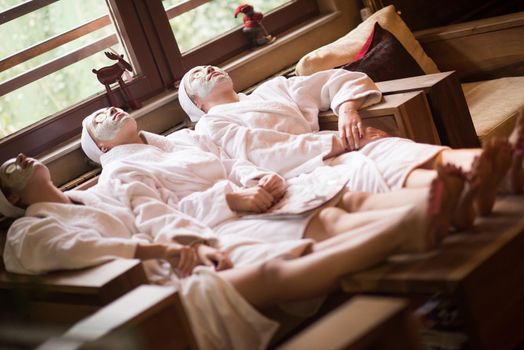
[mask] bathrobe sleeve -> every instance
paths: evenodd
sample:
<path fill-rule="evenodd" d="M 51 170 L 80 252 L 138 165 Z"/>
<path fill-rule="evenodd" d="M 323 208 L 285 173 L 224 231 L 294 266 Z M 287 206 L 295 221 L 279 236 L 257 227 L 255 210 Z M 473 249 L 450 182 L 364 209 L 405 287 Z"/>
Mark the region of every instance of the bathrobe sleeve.
<path fill-rule="evenodd" d="M 174 241 L 183 244 L 189 244 L 196 241 L 204 241 L 211 245 L 216 244 L 216 238 L 212 230 L 206 225 L 194 218 L 158 200 L 148 197 L 138 197 L 133 200 L 137 228 L 142 232 L 147 233 L 153 236 L 155 242 L 159 242 L 168 243 Z"/>
<path fill-rule="evenodd" d="M 304 114 L 309 114 L 318 115 L 318 112 L 331 108 L 337 116 L 341 104 L 348 101 L 363 99 L 362 108 L 380 102 L 382 95 L 375 84 L 365 73 L 348 71 L 341 69 L 333 69 L 316 73 L 310 76 L 302 76 L 276 80 L 276 84 L 286 84 L 285 89 L 292 100 Z"/>
<path fill-rule="evenodd" d="M 230 209 L 226 200 L 226 194 L 234 192 L 238 188 L 229 180 L 217 181 L 213 186 L 202 192 L 195 192 L 181 199 L 178 205 L 178 209 L 182 212 L 211 227 L 213 227 L 226 220 L 236 218 L 237 214 Z"/>
<path fill-rule="evenodd" d="M 309 172 L 318 167 L 323 165 L 323 158 L 332 151 L 333 134 L 306 134 L 296 135 L 269 129 L 260 129 L 250 128 L 244 125 L 236 118 L 215 114 L 207 114 L 196 124 L 196 131 L 209 136 L 213 141 L 225 151 L 230 158 L 246 160 L 262 168 L 270 169 L 287 178 Z"/>
<path fill-rule="evenodd" d="M 204 240 L 214 245 L 216 239 L 212 230 L 200 220 L 189 213 L 179 210 L 180 206 L 180 202 L 174 201 L 165 201 L 164 194 L 157 191 L 156 187 L 147 186 L 147 184 L 154 186 L 155 182 L 147 176 L 141 176 L 140 181 L 136 181 L 126 184 L 116 185 L 116 181 L 113 181 L 115 188 L 120 187 L 116 191 L 120 199 L 129 206 L 135 217 L 135 222 L 138 232 L 149 235 L 156 242 L 169 242 L 176 241 L 182 244 L 188 244 L 197 240 Z M 177 198 L 173 195 L 172 200 Z"/>
<path fill-rule="evenodd" d="M 14 222 L 8 231 L 4 253 L 4 261 L 6 269 L 10 272 L 26 274 L 39 274 L 57 270 L 82 268 L 99 264 L 117 258 L 133 258 L 138 240 L 120 237 L 107 237 L 93 229 L 79 228 L 66 225 L 51 217 L 40 218 L 36 217 L 23 217 Z"/>
<path fill-rule="evenodd" d="M 244 187 L 250 187 L 258 185 L 259 180 L 265 176 L 270 175 L 279 175 L 272 171 L 260 168 L 254 165 L 248 161 L 240 159 L 223 159 L 224 165 L 228 171 L 229 176 L 229 180 L 238 185 Z"/>

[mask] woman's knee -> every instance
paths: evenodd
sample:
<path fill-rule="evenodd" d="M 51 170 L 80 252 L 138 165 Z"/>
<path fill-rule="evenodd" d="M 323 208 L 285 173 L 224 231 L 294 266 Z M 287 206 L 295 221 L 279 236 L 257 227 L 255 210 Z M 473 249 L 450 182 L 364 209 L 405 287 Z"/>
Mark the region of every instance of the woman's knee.
<path fill-rule="evenodd" d="M 277 287 L 283 280 L 283 275 L 285 274 L 286 266 L 287 264 L 285 260 L 281 259 L 272 259 L 265 262 L 260 265 L 258 271 L 262 282 L 263 280 L 265 286 L 272 286 Z"/>
<path fill-rule="evenodd" d="M 341 207 L 348 212 L 354 212 L 359 211 L 363 204 L 366 200 L 372 194 L 368 192 L 348 192 L 343 195 L 341 203 Z"/>

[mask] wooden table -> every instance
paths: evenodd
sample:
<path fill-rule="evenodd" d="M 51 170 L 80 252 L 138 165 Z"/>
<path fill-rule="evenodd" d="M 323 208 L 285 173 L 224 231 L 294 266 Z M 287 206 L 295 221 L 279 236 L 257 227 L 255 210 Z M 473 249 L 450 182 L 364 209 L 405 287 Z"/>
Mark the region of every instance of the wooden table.
<path fill-rule="evenodd" d="M 464 233 L 449 235 L 436 255 L 424 259 L 407 262 L 388 262 L 368 271 L 346 277 L 342 282 L 342 289 L 349 293 L 380 293 L 410 295 L 431 294 L 438 292 L 451 296 L 456 300 L 465 319 L 467 333 L 473 349 L 510 349 L 524 341 L 524 196 L 507 196 L 497 199 L 494 214 L 487 218 L 478 219 L 474 228 Z"/>
<path fill-rule="evenodd" d="M 446 72 L 387 81 L 378 82 L 377 85 L 384 95 L 415 91 L 424 91 L 431 110 L 434 123 L 438 132 L 442 144 L 457 148 L 479 147 L 480 143 L 475 131 L 472 119 L 459 81 L 455 72 Z"/>

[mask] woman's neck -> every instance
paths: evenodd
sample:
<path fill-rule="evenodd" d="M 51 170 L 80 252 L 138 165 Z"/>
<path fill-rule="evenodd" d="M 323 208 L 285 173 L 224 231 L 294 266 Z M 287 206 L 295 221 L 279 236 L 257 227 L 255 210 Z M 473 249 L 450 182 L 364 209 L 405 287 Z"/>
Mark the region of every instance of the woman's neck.
<path fill-rule="evenodd" d="M 37 193 L 33 193 L 25 202 L 30 203 L 28 204 L 33 204 L 41 202 L 47 202 L 58 203 L 69 204 L 73 203 L 69 197 L 63 192 L 55 186 L 51 182 L 43 188 Z"/>
<path fill-rule="evenodd" d="M 230 91 L 225 92 L 214 98 L 208 100 L 206 104 L 203 106 L 205 111 L 207 112 L 212 108 L 219 105 L 233 103 L 238 102 L 240 99 L 238 94 L 233 90 L 228 90 Z"/>

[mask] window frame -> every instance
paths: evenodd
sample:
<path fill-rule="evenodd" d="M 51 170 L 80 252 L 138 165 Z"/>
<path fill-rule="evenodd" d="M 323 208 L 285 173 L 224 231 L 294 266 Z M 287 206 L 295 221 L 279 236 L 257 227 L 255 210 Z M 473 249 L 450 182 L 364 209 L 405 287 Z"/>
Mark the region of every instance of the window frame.
<path fill-rule="evenodd" d="M 170 26 L 166 12 L 161 3 L 156 1 L 149 1 L 148 5 L 150 13 L 157 18 L 161 17 L 166 20 L 152 22 L 161 41 L 165 43 L 163 47 L 164 58 L 170 74 L 166 76 L 173 82 L 180 79 L 185 72 L 194 66 L 207 64 L 218 65 L 251 48 L 249 41 L 242 31 L 242 27 L 231 30 L 213 40 L 203 44 L 182 54 L 178 47 L 175 36 Z M 264 25 L 268 32 L 275 36 L 307 20 L 319 15 L 319 8 L 317 0 L 294 0 L 294 1 L 266 14 L 264 18 Z"/>
<path fill-rule="evenodd" d="M 138 74 L 127 84 L 134 97 L 142 101 L 174 88 L 175 82 L 192 66 L 204 64 L 218 65 L 235 56 L 249 49 L 249 44 L 240 27 L 186 53 L 181 54 L 170 26 L 167 14 L 160 0 L 107 0 L 109 11 L 117 31 Z M 0 163 L 21 153 L 34 157 L 47 153 L 64 143 L 79 135 L 81 131 L 81 122 L 85 116 L 97 109 L 105 107 L 109 104 L 105 90 L 90 98 L 59 112 L 0 140 Z M 296 0 L 265 16 L 264 25 L 271 34 L 277 35 L 319 14 L 317 0 Z M 113 87 L 113 92 L 119 104 L 124 103 L 119 87 Z"/>

